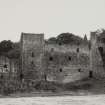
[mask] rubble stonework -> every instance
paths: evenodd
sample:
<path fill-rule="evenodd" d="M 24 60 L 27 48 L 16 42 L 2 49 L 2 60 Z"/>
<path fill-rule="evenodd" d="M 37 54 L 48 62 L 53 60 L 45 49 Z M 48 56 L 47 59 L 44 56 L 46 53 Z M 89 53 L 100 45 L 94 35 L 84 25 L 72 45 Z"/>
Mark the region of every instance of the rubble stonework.
<path fill-rule="evenodd" d="M 44 42 L 44 35 L 42 34 L 34 34 L 22 33 L 21 40 L 21 57 L 22 63 L 21 61 L 22 65 L 21 63 L 22 66 L 21 71 L 22 69 L 22 74 L 23 74 L 25 79 L 38 79 L 42 76 L 40 76 L 42 71 L 41 72 L 42 68 L 42 59 L 44 52 L 43 54 Z"/>
<path fill-rule="evenodd" d="M 105 77 L 105 34 L 103 35 L 99 33 L 95 32 L 91 32 L 91 40 L 90 38 L 91 43 L 90 58 L 90 68 L 93 72 L 93 75 L 97 78 L 101 78 Z"/>
<path fill-rule="evenodd" d="M 24 76 L 24 78 L 30 79 L 34 79 L 36 80 L 40 78 L 41 76 L 48 81 L 50 81 L 63 82 L 63 83 L 77 80 L 81 79 L 85 77 L 88 77 L 89 73 L 89 67 L 90 69 L 89 62 L 89 49 L 88 45 L 85 44 L 85 46 L 83 45 L 75 46 L 77 45 L 71 45 L 73 46 L 67 45 L 47 44 L 44 44 L 44 35 L 42 34 L 36 34 L 22 33 L 21 42 L 21 46 L 22 48 L 21 52 L 22 68 L 22 72 Z"/>

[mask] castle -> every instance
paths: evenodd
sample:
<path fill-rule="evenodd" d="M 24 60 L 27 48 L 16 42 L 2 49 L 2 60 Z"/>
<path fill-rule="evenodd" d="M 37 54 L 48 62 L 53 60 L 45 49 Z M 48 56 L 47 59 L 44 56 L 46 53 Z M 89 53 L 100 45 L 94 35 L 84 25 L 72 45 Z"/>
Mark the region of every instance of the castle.
<path fill-rule="evenodd" d="M 5 62 L 8 66 L 7 74 L 9 70 L 10 72 L 10 76 L 18 75 L 17 77 L 22 76 L 20 77 L 26 80 L 35 80 L 33 81 L 42 80 L 53 81 L 61 83 L 66 83 L 78 80 L 89 77 L 91 78 L 93 77 L 97 78 L 101 78 L 105 77 L 105 63 L 104 65 L 105 59 L 104 55 L 105 45 L 105 35 L 100 35 L 98 32 L 98 34 L 95 32 L 91 32 L 91 39 L 90 37 L 91 49 L 89 43 L 88 44 L 74 45 L 67 45 L 53 44 L 49 44 L 45 43 L 44 38 L 44 34 L 40 34 L 22 33 L 21 36 L 20 44 L 21 50 L 21 55 L 19 60 L 12 60 L 12 61 L 7 58 L 6 57 L 5 61 L 3 57 L 0 58 L 0 64 L 3 65 L 5 64 L 2 62 Z M 1 66 L 2 70 L 5 71 L 6 71 L 7 68 Z M 11 67 L 9 62 L 11 62 Z"/>

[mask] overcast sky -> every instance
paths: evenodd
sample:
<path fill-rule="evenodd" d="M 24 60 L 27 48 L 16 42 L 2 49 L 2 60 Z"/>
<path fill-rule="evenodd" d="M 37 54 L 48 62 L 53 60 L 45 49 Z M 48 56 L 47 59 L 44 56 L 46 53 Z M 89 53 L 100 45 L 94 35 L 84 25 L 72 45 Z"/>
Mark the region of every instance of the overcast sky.
<path fill-rule="evenodd" d="M 45 38 L 48 38 L 52 36 L 56 36 L 61 33 L 64 32 L 68 32 L 73 33 L 77 35 L 84 36 L 85 32 L 89 38 L 89 34 L 91 30 L 92 31 L 96 30 L 100 28 L 105 28 L 105 0 L 0 0 L 0 41 L 5 39 L 6 40 L 11 39 L 9 40 L 15 41 L 19 41 L 20 39 L 21 32 L 36 33 L 43 33 L 45 34 Z"/>

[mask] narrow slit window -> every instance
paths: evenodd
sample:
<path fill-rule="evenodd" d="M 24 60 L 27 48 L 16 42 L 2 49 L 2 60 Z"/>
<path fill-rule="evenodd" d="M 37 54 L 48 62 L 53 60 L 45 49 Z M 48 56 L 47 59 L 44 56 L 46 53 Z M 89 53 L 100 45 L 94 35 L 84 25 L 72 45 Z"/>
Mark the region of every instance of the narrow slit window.
<path fill-rule="evenodd" d="M 68 60 L 71 61 L 71 57 L 69 55 Z"/>
<path fill-rule="evenodd" d="M 62 44 L 60 41 L 59 43 L 60 47 Z"/>
<path fill-rule="evenodd" d="M 4 68 L 8 68 L 7 63 L 6 65 L 5 63 Z"/>
<path fill-rule="evenodd" d="M 78 69 L 78 72 L 81 72 L 81 69 Z"/>
<path fill-rule="evenodd" d="M 61 67 L 59 71 L 62 72 L 62 68 Z"/>

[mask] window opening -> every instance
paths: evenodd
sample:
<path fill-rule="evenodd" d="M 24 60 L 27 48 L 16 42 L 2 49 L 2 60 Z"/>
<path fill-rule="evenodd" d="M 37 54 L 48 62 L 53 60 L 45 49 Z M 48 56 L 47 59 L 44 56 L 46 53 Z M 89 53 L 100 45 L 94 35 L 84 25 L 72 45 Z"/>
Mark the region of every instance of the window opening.
<path fill-rule="evenodd" d="M 100 47 L 98 48 L 101 54 L 103 54 L 103 47 Z"/>
<path fill-rule="evenodd" d="M 71 57 L 70 56 L 68 57 L 69 61 L 71 61 Z"/>
<path fill-rule="evenodd" d="M 79 48 L 77 48 L 77 54 L 79 52 Z"/>
<path fill-rule="evenodd" d="M 89 71 L 89 78 L 92 78 L 93 76 L 93 71 Z"/>
<path fill-rule="evenodd" d="M 78 72 L 81 72 L 81 69 L 79 67 Z"/>
<path fill-rule="evenodd" d="M 62 72 L 62 68 L 61 67 L 59 71 Z"/>
<path fill-rule="evenodd" d="M 53 57 L 49 57 L 49 60 L 52 61 L 53 61 Z"/>

